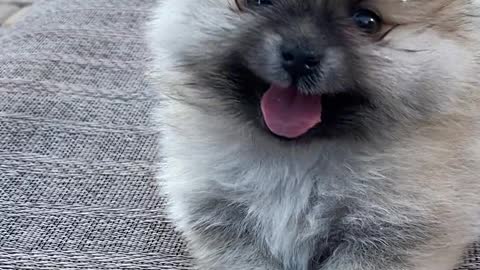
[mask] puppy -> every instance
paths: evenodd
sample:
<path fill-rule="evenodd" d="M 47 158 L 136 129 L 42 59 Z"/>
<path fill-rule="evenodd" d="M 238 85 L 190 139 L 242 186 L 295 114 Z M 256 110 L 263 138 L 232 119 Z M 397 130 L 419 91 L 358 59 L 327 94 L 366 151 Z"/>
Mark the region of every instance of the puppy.
<path fill-rule="evenodd" d="M 170 202 L 170 215 L 185 236 L 200 269 L 221 270 L 452 270 L 460 260 L 463 249 L 480 235 L 480 129 L 479 125 L 480 71 L 480 0 L 163 0 L 160 4 L 149 27 L 148 40 L 154 56 L 149 76 L 163 99 L 156 117 L 161 122 L 163 162 L 161 180 Z"/>

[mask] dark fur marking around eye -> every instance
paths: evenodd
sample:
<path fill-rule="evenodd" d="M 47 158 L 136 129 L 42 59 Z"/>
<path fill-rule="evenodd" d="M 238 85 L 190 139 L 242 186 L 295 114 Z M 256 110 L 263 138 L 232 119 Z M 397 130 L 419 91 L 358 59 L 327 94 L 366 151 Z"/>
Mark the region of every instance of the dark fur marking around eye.
<path fill-rule="evenodd" d="M 395 50 L 404 52 L 409 53 L 416 53 L 429 52 L 429 50 L 419 50 L 409 49 L 393 48 Z"/>
<path fill-rule="evenodd" d="M 379 39 L 379 40 L 383 40 L 392 32 L 399 27 L 399 25 L 395 25 L 392 27 L 382 35 Z"/>
<path fill-rule="evenodd" d="M 385 38 L 395 30 L 402 25 L 394 25 L 379 38 L 380 43 L 381 42 L 384 42 L 383 45 L 387 45 L 390 43 L 387 41 L 385 41 Z M 419 50 L 411 49 L 397 48 L 392 46 L 389 46 L 390 49 L 407 53 L 416 53 L 427 52 L 430 50 L 420 49 Z"/>

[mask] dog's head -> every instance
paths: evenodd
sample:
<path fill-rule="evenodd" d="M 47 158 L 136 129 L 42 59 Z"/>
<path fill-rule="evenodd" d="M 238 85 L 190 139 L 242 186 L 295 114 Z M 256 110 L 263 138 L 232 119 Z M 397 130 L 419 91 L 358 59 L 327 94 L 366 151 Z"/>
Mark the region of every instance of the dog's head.
<path fill-rule="evenodd" d="M 172 82 L 185 86 L 170 90 L 170 95 L 191 105 L 196 105 L 215 116 L 239 120 L 247 125 L 253 125 L 256 131 L 265 132 L 287 139 L 319 139 L 345 137 L 366 138 L 399 126 L 414 128 L 419 123 L 458 110 L 466 91 L 477 84 L 477 61 L 476 57 L 478 28 L 478 2 L 466 0 L 173 0 L 164 2 L 154 26 L 153 48 L 162 48 L 161 53 L 169 56 L 156 61 L 159 67 L 183 75 Z"/>

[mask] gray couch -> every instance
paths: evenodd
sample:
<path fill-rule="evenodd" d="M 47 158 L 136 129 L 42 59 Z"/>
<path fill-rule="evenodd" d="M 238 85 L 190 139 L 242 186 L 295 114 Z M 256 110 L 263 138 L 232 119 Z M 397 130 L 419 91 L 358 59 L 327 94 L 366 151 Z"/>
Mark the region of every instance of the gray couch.
<path fill-rule="evenodd" d="M 156 0 L 50 0 L 36 3 L 28 17 L 13 29 L 0 33 L 0 269 L 191 269 L 190 261 L 180 236 L 176 233 L 164 214 L 165 200 L 161 196 L 154 177 L 159 158 L 156 153 L 158 134 L 149 115 L 159 99 L 144 80 L 145 64 L 149 58 L 142 35 L 142 28 Z M 471 246 L 463 270 L 480 269 L 479 246 Z"/>

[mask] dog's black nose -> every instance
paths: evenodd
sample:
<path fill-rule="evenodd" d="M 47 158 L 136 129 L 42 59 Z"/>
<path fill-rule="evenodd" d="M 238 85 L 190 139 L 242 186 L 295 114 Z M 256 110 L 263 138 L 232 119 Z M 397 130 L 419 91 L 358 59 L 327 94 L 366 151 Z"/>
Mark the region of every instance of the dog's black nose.
<path fill-rule="evenodd" d="M 300 77 L 307 75 L 315 69 L 320 63 L 321 59 L 320 55 L 314 53 L 306 49 L 299 47 L 300 46 L 283 45 L 281 48 L 282 65 L 284 69 L 288 72 L 293 79 L 297 79 Z"/>

